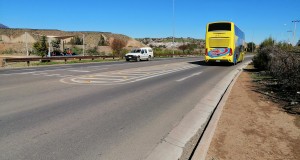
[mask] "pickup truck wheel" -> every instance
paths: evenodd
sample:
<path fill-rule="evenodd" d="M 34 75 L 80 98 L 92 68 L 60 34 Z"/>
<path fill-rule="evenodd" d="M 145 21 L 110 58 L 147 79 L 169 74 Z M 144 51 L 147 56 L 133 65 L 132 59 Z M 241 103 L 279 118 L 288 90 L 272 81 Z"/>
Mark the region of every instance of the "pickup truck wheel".
<path fill-rule="evenodd" d="M 151 59 L 151 56 L 149 56 L 147 60 L 148 61 L 152 60 Z"/>
<path fill-rule="evenodd" d="M 137 57 L 136 61 L 139 62 L 140 61 L 140 57 Z"/>

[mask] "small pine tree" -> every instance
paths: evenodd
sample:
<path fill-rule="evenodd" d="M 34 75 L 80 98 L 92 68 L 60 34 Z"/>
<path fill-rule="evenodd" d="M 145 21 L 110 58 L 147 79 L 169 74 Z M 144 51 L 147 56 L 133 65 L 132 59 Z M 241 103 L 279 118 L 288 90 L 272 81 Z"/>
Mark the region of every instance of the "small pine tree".
<path fill-rule="evenodd" d="M 41 40 L 38 41 L 34 43 L 33 47 L 35 51 L 35 53 L 36 55 L 44 57 L 47 53 L 48 51 L 47 42 L 46 44 L 47 39 L 46 41 L 46 36 L 42 36 Z"/>
<path fill-rule="evenodd" d="M 57 40 L 53 40 L 51 43 L 52 47 L 56 50 L 59 50 L 60 48 L 60 40 L 56 39 Z"/>

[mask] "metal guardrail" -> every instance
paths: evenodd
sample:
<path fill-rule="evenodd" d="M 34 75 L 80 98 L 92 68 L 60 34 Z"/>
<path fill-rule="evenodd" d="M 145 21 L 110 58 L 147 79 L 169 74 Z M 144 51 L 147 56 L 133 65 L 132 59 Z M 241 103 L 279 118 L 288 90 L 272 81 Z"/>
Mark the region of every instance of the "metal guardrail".
<path fill-rule="evenodd" d="M 29 66 L 31 61 L 48 62 L 50 62 L 56 60 L 60 60 L 65 62 L 66 63 L 70 60 L 78 60 L 80 61 L 86 59 L 94 60 L 97 59 L 103 59 L 103 60 L 108 58 L 112 58 L 113 59 L 118 58 L 114 56 L 58 56 L 60 57 L 56 56 L 58 57 L 34 57 L 16 58 L 4 58 L 1 60 L 0 58 L 1 64 L 2 62 L 1 67 L 4 67 L 6 63 L 15 62 L 27 62 L 28 67 Z"/>
<path fill-rule="evenodd" d="M 33 57 L 15 58 L 1 58 L 0 56 L 0 66 L 3 67 L 4 67 L 6 63 L 15 62 L 26 62 L 28 66 L 30 66 L 30 62 L 33 61 L 46 62 L 50 62 L 56 60 L 60 60 L 65 62 L 66 63 L 70 60 L 79 60 L 79 61 L 88 59 L 92 60 L 99 59 L 109 59 L 107 58 L 115 59 L 120 57 L 114 56 L 54 56 L 52 57 Z M 198 55 L 177 54 L 158 54 L 154 56 L 157 57 L 173 57 L 173 56 L 177 57 L 196 56 Z"/>

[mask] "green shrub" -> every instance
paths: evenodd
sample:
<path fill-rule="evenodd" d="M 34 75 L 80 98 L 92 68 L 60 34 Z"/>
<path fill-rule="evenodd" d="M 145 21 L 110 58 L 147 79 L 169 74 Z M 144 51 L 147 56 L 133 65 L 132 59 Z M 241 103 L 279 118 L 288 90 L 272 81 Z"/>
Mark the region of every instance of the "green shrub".
<path fill-rule="evenodd" d="M 87 54 L 92 56 L 93 55 L 99 55 L 99 52 L 97 51 L 97 47 L 92 47 L 94 48 L 89 49 L 85 52 L 87 52 Z"/>
<path fill-rule="evenodd" d="M 76 54 L 77 55 L 82 54 L 82 50 L 83 51 L 81 48 L 74 46 L 71 47 L 72 52 Z"/>
<path fill-rule="evenodd" d="M 48 52 L 48 47 L 46 41 L 46 36 L 42 36 L 42 38 L 40 40 L 33 44 L 34 51 L 34 55 L 35 54 L 39 56 L 43 56 L 42 57 L 46 56 L 46 55 Z"/>
<path fill-rule="evenodd" d="M 277 43 L 276 42 L 272 37 L 270 37 L 266 39 L 260 44 L 259 49 L 263 49 L 264 47 L 273 46 Z"/>
<path fill-rule="evenodd" d="M 253 60 L 254 67 L 260 70 L 268 70 L 269 68 L 269 64 L 271 60 L 271 53 L 278 49 L 277 47 L 272 46 L 268 46 L 266 47 L 265 47 L 259 50 L 257 54 L 254 56 L 252 60 Z"/>
<path fill-rule="evenodd" d="M 5 50 L 1 53 L 4 54 L 5 54 L 9 55 L 17 52 L 11 48 Z"/>

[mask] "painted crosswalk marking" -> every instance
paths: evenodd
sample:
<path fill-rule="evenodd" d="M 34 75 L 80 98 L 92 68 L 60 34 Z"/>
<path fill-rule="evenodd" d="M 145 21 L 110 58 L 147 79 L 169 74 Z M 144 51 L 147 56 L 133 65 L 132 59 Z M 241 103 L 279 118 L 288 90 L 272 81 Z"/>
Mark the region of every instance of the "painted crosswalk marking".
<path fill-rule="evenodd" d="M 123 84 L 136 82 L 156 77 L 176 72 L 198 67 L 197 65 L 181 62 L 182 63 L 178 63 L 163 65 L 144 67 L 131 69 L 127 69 L 115 71 L 105 72 L 87 75 L 77 76 L 64 78 L 60 80 L 63 83 L 73 84 L 98 85 L 110 85 Z"/>

